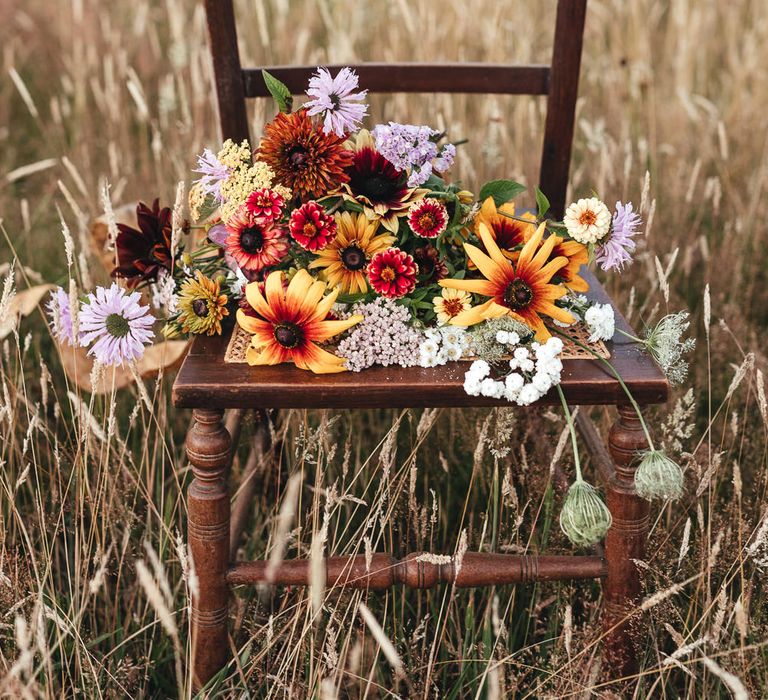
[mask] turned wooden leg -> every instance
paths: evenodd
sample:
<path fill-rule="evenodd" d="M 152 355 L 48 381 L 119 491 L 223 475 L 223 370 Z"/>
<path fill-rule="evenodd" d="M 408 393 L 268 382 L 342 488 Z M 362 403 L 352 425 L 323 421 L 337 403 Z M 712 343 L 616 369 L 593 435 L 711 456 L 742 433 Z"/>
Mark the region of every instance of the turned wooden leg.
<path fill-rule="evenodd" d="M 187 437 L 186 451 L 195 476 L 187 491 L 188 519 L 188 539 L 198 581 L 198 594 L 192 598 L 192 675 L 195 689 L 202 687 L 226 663 L 229 649 L 227 631 L 229 588 L 225 578 L 229 560 L 229 532 L 230 506 L 225 474 L 230 450 L 230 436 L 222 424 L 223 410 L 198 409 L 193 412 L 193 421 Z"/>
<path fill-rule="evenodd" d="M 633 639 L 637 633 L 637 616 L 630 616 L 637 606 L 641 593 L 639 572 L 633 560 L 644 560 L 649 518 L 649 503 L 635 494 L 634 477 L 639 452 L 647 448 L 647 442 L 636 412 L 631 406 L 620 406 L 618 419 L 610 431 L 609 446 L 616 471 L 607 486 L 607 502 L 613 521 L 605 541 L 605 555 L 607 562 L 607 575 L 604 585 L 603 627 L 605 634 L 604 670 L 612 678 L 632 675 L 638 671 L 638 658 Z"/>

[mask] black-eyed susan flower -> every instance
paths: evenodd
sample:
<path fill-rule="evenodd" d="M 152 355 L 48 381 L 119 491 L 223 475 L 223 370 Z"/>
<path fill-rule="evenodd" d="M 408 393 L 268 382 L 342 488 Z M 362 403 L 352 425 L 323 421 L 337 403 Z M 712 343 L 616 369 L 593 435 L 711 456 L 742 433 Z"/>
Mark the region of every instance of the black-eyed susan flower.
<path fill-rule="evenodd" d="M 240 326 L 253 336 L 246 357 L 247 362 L 252 365 L 273 365 L 291 361 L 300 369 L 307 369 L 319 374 L 340 372 L 345 370 L 345 360 L 321 348 L 316 344 L 326 341 L 362 321 L 362 315 L 354 315 L 342 320 L 331 320 L 327 318 L 339 293 L 337 289 L 324 296 L 327 286 L 325 282 L 313 279 L 306 270 L 299 270 L 285 289 L 283 282 L 283 273 L 275 270 L 267 276 L 263 295 L 258 283 L 247 284 L 245 291 L 246 297 L 256 315 L 247 315 L 241 308 L 237 313 L 237 319 Z"/>
<path fill-rule="evenodd" d="M 227 295 L 222 293 L 219 282 L 206 277 L 202 272 L 198 270 L 195 278 L 186 280 L 182 285 L 179 293 L 178 304 L 179 311 L 178 322 L 185 333 L 212 335 L 222 334 L 221 320 L 230 313 L 227 308 L 228 299 Z"/>

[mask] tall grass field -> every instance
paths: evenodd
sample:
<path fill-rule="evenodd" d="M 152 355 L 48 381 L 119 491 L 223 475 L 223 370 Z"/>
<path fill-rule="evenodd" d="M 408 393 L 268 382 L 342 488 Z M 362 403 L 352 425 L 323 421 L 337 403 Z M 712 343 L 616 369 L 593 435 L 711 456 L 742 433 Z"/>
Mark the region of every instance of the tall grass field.
<path fill-rule="evenodd" d="M 635 263 L 607 285 L 618 307 L 640 331 L 668 312 L 689 309 L 697 344 L 686 383 L 647 415 L 657 440 L 685 469 L 686 493 L 677 503 L 652 503 L 648 554 L 642 562 L 643 613 L 636 633 L 640 670 L 634 686 L 611 683 L 601 656 L 600 582 L 549 583 L 462 590 L 446 585 L 431 590 L 343 591 L 313 588 L 235 589 L 230 616 L 232 662 L 204 693 L 215 698 L 763 698 L 768 696 L 768 410 L 765 381 L 768 365 L 768 13 L 764 0 L 589 0 L 569 198 L 598 194 L 608 203 L 631 200 L 646 220 Z M 1 698 L 192 698 L 189 652 L 190 596 L 198 581 L 187 549 L 185 490 L 192 477 L 182 447 L 191 412 L 172 408 L 169 395 L 176 369 L 162 358 L 144 374 L 106 371 L 93 377 L 88 364 L 54 342 L 45 317 L 42 284 L 87 287 L 108 281 L 111 261 L 91 224 L 109 208 L 156 198 L 172 207 L 179 181 L 190 182 L 197 152 L 220 142 L 202 2 L 194 0 L 0 0 L 0 661 Z M 465 551 L 575 554 L 556 521 L 564 494 L 553 475 L 557 464 L 571 477 L 574 468 L 562 412 L 509 408 L 466 410 L 284 411 L 274 437 L 284 445 L 274 460 L 260 453 L 253 416 L 246 415 L 230 481 L 233 495 L 244 470 L 258 483 L 237 553 L 239 560 L 421 551 L 460 556 Z M 406 61 L 550 62 L 555 0 L 239 0 L 242 63 L 249 65 Z M 536 185 L 546 101 L 535 97 L 397 95 L 372 97 L 369 124 L 390 120 L 431 125 L 462 141 L 452 175 L 473 191 L 485 180 L 506 177 Z M 249 104 L 252 134 L 274 115 L 274 102 L 256 99 Z M 589 410 L 604 436 L 615 418 L 612 409 Z"/>

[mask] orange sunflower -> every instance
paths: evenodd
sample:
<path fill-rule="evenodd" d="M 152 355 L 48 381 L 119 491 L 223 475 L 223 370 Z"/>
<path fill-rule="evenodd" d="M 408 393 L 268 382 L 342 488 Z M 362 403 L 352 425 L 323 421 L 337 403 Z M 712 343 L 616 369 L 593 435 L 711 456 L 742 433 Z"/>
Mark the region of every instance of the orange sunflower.
<path fill-rule="evenodd" d="M 474 231 L 479 236 L 480 226 L 485 225 L 488 229 L 492 238 L 505 257 L 511 260 L 516 260 L 520 252 L 519 248 L 533 235 L 536 229 L 534 216 L 528 212 L 522 214 L 517 218 L 509 218 L 516 215 L 514 202 L 507 202 L 497 208 L 493 197 L 488 197 L 484 201 L 480 210 L 474 218 Z M 525 219 L 531 223 L 524 223 L 518 219 Z"/>
<path fill-rule="evenodd" d="M 336 189 L 350 178 L 344 170 L 351 165 L 353 154 L 344 147 L 344 139 L 332 134 L 324 134 L 320 124 L 314 124 L 303 108 L 290 114 L 279 113 L 274 120 L 265 126 L 258 152 L 258 158 L 266 163 L 274 170 L 276 181 L 290 189 L 304 201 L 319 197 Z"/>
<path fill-rule="evenodd" d="M 336 237 L 322 250 L 318 252 L 318 257 L 308 265 L 310 269 L 322 269 L 322 275 L 332 287 L 338 286 L 342 293 L 363 293 L 368 291 L 368 281 L 366 275 L 366 267 L 371 258 L 377 253 L 390 247 L 395 242 L 395 237 L 389 234 L 376 234 L 380 222 L 369 220 L 364 213 L 356 214 L 344 212 L 335 215 L 336 229 Z"/>
<path fill-rule="evenodd" d="M 525 244 L 514 264 L 505 257 L 493 238 L 487 226 L 483 223 L 479 228 L 479 235 L 489 255 L 471 244 L 464 244 L 465 250 L 485 279 L 464 280 L 452 279 L 441 280 L 439 284 L 444 287 L 472 292 L 490 297 L 488 301 L 458 314 L 450 320 L 451 325 L 467 326 L 476 324 L 484 320 L 508 315 L 525 323 L 535 331 L 537 341 L 543 341 L 550 337 L 541 315 L 545 315 L 565 323 L 572 323 L 574 318 L 567 312 L 552 303 L 566 294 L 566 289 L 561 285 L 550 284 L 551 278 L 569 262 L 562 256 L 548 262 L 555 243 L 552 236 L 543 241 L 545 225 L 541 224 L 533 235 Z"/>
<path fill-rule="evenodd" d="M 355 315 L 343 320 L 328 320 L 327 317 L 338 295 L 336 289 L 324 297 L 327 286 L 324 282 L 315 280 L 304 270 L 299 270 L 285 289 L 283 283 L 283 272 L 273 271 L 267 277 L 263 296 L 257 283 L 251 283 L 246 286 L 245 292 L 247 300 L 258 316 L 247 315 L 241 308 L 237 313 L 238 324 L 253 336 L 245 358 L 250 365 L 273 365 L 285 362 L 292 362 L 301 369 L 307 369 L 319 374 L 340 372 L 345 370 L 345 360 L 319 347 L 316 343 L 325 341 L 362 321 L 362 315 Z"/>
<path fill-rule="evenodd" d="M 567 288 L 575 292 L 586 292 L 589 288 L 589 284 L 579 275 L 581 266 L 588 263 L 589 255 L 586 246 L 573 240 L 566 240 L 559 236 L 553 234 L 548 238 L 555 241 L 549 260 L 553 260 L 559 257 L 564 257 L 568 260 L 567 264 L 557 272 L 557 276 Z M 532 230 L 530 235 L 526 235 L 526 242 L 533 234 Z"/>

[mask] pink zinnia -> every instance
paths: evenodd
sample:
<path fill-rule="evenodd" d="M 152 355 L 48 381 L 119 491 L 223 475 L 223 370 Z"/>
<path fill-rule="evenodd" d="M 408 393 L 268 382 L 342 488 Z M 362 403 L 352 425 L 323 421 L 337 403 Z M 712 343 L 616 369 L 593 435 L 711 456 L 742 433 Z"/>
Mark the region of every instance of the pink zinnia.
<path fill-rule="evenodd" d="M 311 252 L 316 252 L 323 249 L 335 238 L 337 229 L 334 218 L 326 213 L 324 209 L 314 201 L 310 201 L 293 211 L 290 218 L 289 228 L 292 236 L 302 247 Z"/>
<path fill-rule="evenodd" d="M 389 248 L 374 255 L 369 264 L 367 270 L 368 278 L 375 291 L 387 298 L 400 298 L 410 293 L 416 287 L 418 268 L 413 258 L 405 252 L 397 248 Z"/>
<path fill-rule="evenodd" d="M 266 188 L 262 188 L 251 193 L 246 201 L 246 209 L 255 217 L 269 219 L 273 221 L 278 221 L 281 217 L 285 201 L 283 197 L 272 189 Z"/>
<path fill-rule="evenodd" d="M 410 206 L 407 218 L 409 226 L 417 236 L 424 238 L 436 238 L 446 230 L 449 218 L 446 206 L 442 201 L 434 199 L 422 199 L 415 202 Z"/>
<path fill-rule="evenodd" d="M 105 365 L 120 365 L 124 363 L 139 360 L 144 353 L 145 345 L 151 342 L 154 335 L 152 329 L 155 319 L 149 312 L 149 307 L 140 304 L 141 294 L 137 292 L 126 294 L 125 290 L 114 283 L 109 288 L 97 287 L 95 294 L 89 294 L 79 313 L 79 341 L 81 346 L 91 346 L 87 354 L 95 356 L 96 360 Z"/>

